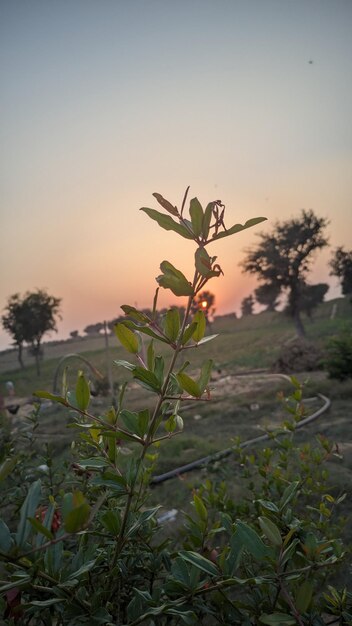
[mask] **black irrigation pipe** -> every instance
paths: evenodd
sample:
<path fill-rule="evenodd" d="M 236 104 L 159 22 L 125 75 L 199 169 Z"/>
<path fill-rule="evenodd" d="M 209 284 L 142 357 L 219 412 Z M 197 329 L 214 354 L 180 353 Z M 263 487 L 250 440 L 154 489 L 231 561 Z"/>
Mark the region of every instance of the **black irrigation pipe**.
<path fill-rule="evenodd" d="M 230 447 L 215 453 L 199 459 L 159 475 L 152 477 L 150 484 L 154 486 L 185 473 L 194 470 L 223 459 L 231 455 L 234 451 L 234 447 Z M 297 423 L 296 428 L 297 429 L 304 427 L 314 421 L 330 407 L 331 403 L 330 399 L 320 393 L 316 395 L 323 401 L 323 405 L 311 415 L 303 419 Z M 259 436 L 245 441 L 240 444 L 239 448 L 245 448 L 251 445 L 270 439 L 270 433 L 266 433 Z M 278 375 L 284 377 L 289 380 L 289 377 L 282 375 Z M 280 436 L 287 433 L 279 433 Z"/>

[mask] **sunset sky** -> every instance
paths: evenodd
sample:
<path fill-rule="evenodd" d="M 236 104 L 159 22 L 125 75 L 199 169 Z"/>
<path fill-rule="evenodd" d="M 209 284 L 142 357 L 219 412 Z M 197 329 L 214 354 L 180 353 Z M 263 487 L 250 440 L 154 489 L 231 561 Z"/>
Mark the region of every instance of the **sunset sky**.
<path fill-rule="evenodd" d="M 217 255 L 226 276 L 208 284 L 216 296 L 217 314 L 240 310 L 241 300 L 255 289 L 256 280 L 242 274 L 238 265 L 247 247 L 256 244 L 256 232 L 270 230 L 275 221 L 295 216 L 304 208 L 329 219 L 330 248 L 318 255 L 310 281 L 331 283 L 328 299 L 340 294 L 336 279 L 329 277 L 328 260 L 336 245 L 352 246 L 352 0 L 100 0 L 42 1 L 0 0 L 1 169 L 0 179 L 1 217 L 0 240 L 0 314 L 11 294 L 43 287 L 63 301 L 58 338 L 67 337 L 70 331 L 119 315 L 121 303 L 151 306 L 160 262 L 166 258 L 191 277 L 194 250 L 191 243 L 161 229 L 138 209 L 143 206 L 158 207 L 151 193 L 158 191 L 175 204 L 180 204 L 186 186 L 191 185 L 190 197 L 197 196 L 203 204 L 218 198 L 226 205 L 228 226 L 262 214 L 269 218 L 265 224 L 215 244 L 210 252 Z M 162 294 L 160 306 L 176 302 L 170 291 Z M 12 340 L 0 329 L 0 349 L 8 347 Z"/>

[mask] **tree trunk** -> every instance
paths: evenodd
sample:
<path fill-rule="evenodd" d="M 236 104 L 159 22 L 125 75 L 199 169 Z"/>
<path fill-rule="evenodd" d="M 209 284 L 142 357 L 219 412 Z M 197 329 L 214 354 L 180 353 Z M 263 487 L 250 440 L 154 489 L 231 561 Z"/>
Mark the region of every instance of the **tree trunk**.
<path fill-rule="evenodd" d="M 297 333 L 300 338 L 304 338 L 305 336 L 305 330 L 301 319 L 299 310 L 296 310 L 293 316 L 296 328 Z"/>
<path fill-rule="evenodd" d="M 25 366 L 24 365 L 22 356 L 23 352 L 23 346 L 22 344 L 18 344 L 18 360 L 21 368 L 24 369 Z"/>
<path fill-rule="evenodd" d="M 36 368 L 37 376 L 39 377 L 41 373 L 40 368 L 40 343 L 38 342 L 35 347 L 35 354 Z"/>

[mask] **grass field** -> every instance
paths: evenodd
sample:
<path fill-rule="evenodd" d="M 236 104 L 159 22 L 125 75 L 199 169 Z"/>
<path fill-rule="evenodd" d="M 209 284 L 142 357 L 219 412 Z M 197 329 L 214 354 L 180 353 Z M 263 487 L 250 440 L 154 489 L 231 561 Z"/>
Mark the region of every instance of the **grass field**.
<path fill-rule="evenodd" d="M 252 379 L 238 376 L 241 372 L 261 368 L 270 368 L 282 345 L 294 337 L 294 326 L 282 313 L 263 313 L 239 319 L 220 318 L 212 324 L 211 333 L 219 333 L 218 338 L 201 348 L 192 351 L 192 364 L 196 369 L 205 357 L 214 359 L 213 402 L 196 402 L 186 407 L 183 413 L 185 428 L 183 434 L 161 446 L 157 472 L 160 473 L 229 446 L 233 438 L 238 436 L 243 440 L 260 434 L 265 427 L 278 423 L 283 416 L 281 406 L 276 397 L 278 390 L 289 391 L 288 382 L 275 378 L 256 377 Z M 3 394 L 6 380 L 13 380 L 19 402 L 30 401 L 34 389 L 52 390 L 54 375 L 63 356 L 74 353 L 81 354 L 104 374 L 108 368 L 103 336 L 45 346 L 41 378 L 37 378 L 33 362 L 20 371 L 16 365 L 16 354 L 12 352 L 0 353 L 0 387 Z M 318 431 L 337 440 L 344 453 L 344 463 L 334 465 L 334 473 L 343 489 L 352 476 L 352 430 L 350 425 L 352 405 L 352 382 L 340 383 L 328 380 L 324 372 L 309 373 L 310 380 L 306 392 L 309 397 L 322 392 L 332 399 L 331 410 L 299 437 L 313 438 Z M 316 312 L 314 321 L 306 321 L 307 338 L 322 348 L 330 336 L 351 321 L 352 306 L 343 298 L 325 303 Z M 39 426 L 36 432 L 40 448 L 47 442 L 53 446 L 55 456 L 69 455 L 73 431 L 67 428 L 69 417 L 66 410 L 57 406 L 50 406 L 40 412 Z M 152 405 L 153 396 L 133 382 L 129 382 L 126 394 L 126 406 L 132 410 Z M 31 409 L 26 404 L 12 420 L 12 427 L 20 431 L 26 426 L 25 412 Z M 126 357 L 124 350 L 117 346 L 117 341 L 110 337 L 109 361 Z M 100 414 L 112 399 L 99 397 L 92 400 L 92 411 Z M 82 362 L 72 357 L 69 369 L 69 382 L 74 385 L 77 369 L 82 368 Z M 120 383 L 129 378 L 126 371 L 113 365 L 113 380 Z M 330 319 L 334 304 L 336 311 L 335 318 Z M 193 477 L 202 476 L 197 471 Z"/>
<path fill-rule="evenodd" d="M 184 432 L 160 446 L 155 474 L 159 474 L 231 446 L 235 437 L 243 441 L 263 433 L 266 428 L 276 426 L 286 417 L 277 392 L 291 393 L 291 385 L 281 377 L 268 377 L 261 373 L 246 377 L 245 372 L 262 368 L 269 370 L 283 345 L 295 336 L 293 324 L 281 313 L 263 313 L 238 320 L 220 318 L 212 324 L 211 333 L 220 333 L 216 340 L 187 354 L 196 370 L 205 358 L 212 358 L 215 364 L 212 382 L 212 401 L 187 403 L 183 410 Z M 324 435 L 337 444 L 339 455 L 332 455 L 327 464 L 332 492 L 336 495 L 347 493 L 340 511 L 348 521 L 352 514 L 352 379 L 342 383 L 328 379 L 323 370 L 298 374 L 299 380 L 307 380 L 305 396 L 311 398 L 322 393 L 330 398 L 332 407 L 315 422 L 295 434 L 297 444 L 313 442 L 317 435 Z M 17 444 L 24 445 L 32 425 L 26 417 L 31 411 L 31 397 L 34 390 L 41 389 L 52 391 L 53 379 L 63 356 L 74 353 L 81 354 L 105 375 L 107 370 L 107 355 L 110 361 L 126 357 L 126 353 L 111 336 L 108 356 L 105 350 L 103 336 L 45 346 L 41 378 L 36 377 L 34 364 L 28 360 L 25 370 L 18 370 L 15 352 L 0 353 L 0 390 L 4 393 L 6 380 L 14 381 L 18 401 L 25 404 L 11 420 L 11 428 Z M 225 475 L 232 494 L 241 494 L 241 470 L 234 454 L 224 460 L 173 479 L 154 488 L 152 492 L 152 503 L 161 505 L 164 510 L 173 509 L 190 511 L 191 490 L 209 476 L 217 479 Z M 76 459 L 71 443 L 77 433 L 67 426 L 71 419 L 66 409 L 56 405 L 48 405 L 40 410 L 35 445 L 35 457 L 42 464 L 47 445 L 51 448 L 54 462 L 53 471 L 60 473 L 63 458 L 70 462 Z M 317 311 L 313 322 L 306 320 L 307 339 L 323 349 L 327 341 L 343 327 L 351 324 L 352 307 L 346 299 L 323 304 Z M 152 406 L 153 396 L 134 382 L 128 382 L 124 404 L 131 410 Z M 91 401 L 92 414 L 101 414 L 109 405 L 111 398 L 98 396 Z M 74 386 L 77 369 L 87 369 L 78 359 L 72 358 L 69 362 L 69 382 Z M 113 380 L 118 383 L 128 379 L 128 372 L 113 365 Z M 352 529 L 347 522 L 343 530 L 346 546 L 352 543 Z M 321 400 L 316 398 L 306 404 L 311 413 L 321 405 Z M 182 518 L 179 514 L 176 523 L 168 527 L 167 534 L 176 533 Z M 331 312 L 335 303 L 336 315 L 331 320 Z M 121 454 L 121 465 L 128 458 Z M 344 585 L 346 575 L 344 570 L 341 581 Z M 62 364 L 58 374 L 64 370 Z"/>

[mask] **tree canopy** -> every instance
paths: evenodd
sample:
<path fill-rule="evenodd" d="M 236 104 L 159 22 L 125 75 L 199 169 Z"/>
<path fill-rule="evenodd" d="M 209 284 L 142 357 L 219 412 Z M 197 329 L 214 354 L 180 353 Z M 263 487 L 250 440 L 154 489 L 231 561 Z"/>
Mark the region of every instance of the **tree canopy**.
<path fill-rule="evenodd" d="M 276 223 L 271 233 L 259 233 L 260 243 L 247 251 L 245 259 L 241 263 L 244 272 L 256 275 L 261 283 L 275 285 L 287 293 L 289 310 L 295 322 L 298 335 L 304 335 L 304 329 L 301 319 L 301 290 L 306 281 L 315 252 L 329 244 L 324 232 L 328 223 L 326 219 L 317 217 L 312 210 L 302 210 L 300 217 Z"/>
<path fill-rule="evenodd" d="M 277 283 L 269 282 L 261 285 L 254 290 L 255 297 L 258 303 L 263 305 L 267 307 L 266 310 L 269 311 L 274 311 L 278 305 L 278 299 L 281 291 L 281 287 Z"/>
<path fill-rule="evenodd" d="M 255 301 L 252 295 L 249 296 L 244 298 L 243 299 L 241 303 L 241 310 L 242 316 L 252 315 L 255 302 Z"/>
<path fill-rule="evenodd" d="M 342 247 L 338 247 L 335 251 L 333 257 L 330 261 L 331 273 L 329 274 L 337 276 L 340 280 L 343 295 L 352 295 L 352 250 L 347 251 Z"/>
<path fill-rule="evenodd" d="M 7 305 L 5 308 L 5 312 L 2 316 L 2 325 L 4 329 L 13 339 L 13 343 L 18 349 L 18 359 L 21 367 L 24 368 L 23 357 L 23 345 L 26 340 L 26 321 L 28 317 L 28 313 L 19 294 L 18 293 L 9 297 Z"/>
<path fill-rule="evenodd" d="M 18 347 L 20 364 L 23 366 L 22 353 L 23 343 L 25 342 L 30 345 L 32 353 L 36 360 L 37 372 L 39 376 L 40 370 L 40 364 L 41 344 L 43 336 L 48 332 L 53 331 L 57 331 L 57 318 L 60 314 L 60 307 L 61 299 L 50 295 L 44 290 L 38 290 L 34 292 L 27 292 L 23 298 L 18 294 L 10 296 L 6 309 L 6 313 L 2 317 L 2 324 L 4 328 L 13 338 L 14 342 Z"/>

